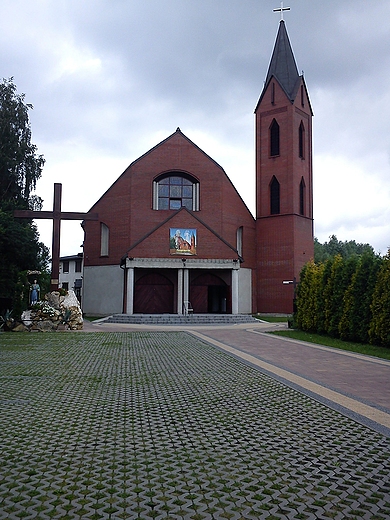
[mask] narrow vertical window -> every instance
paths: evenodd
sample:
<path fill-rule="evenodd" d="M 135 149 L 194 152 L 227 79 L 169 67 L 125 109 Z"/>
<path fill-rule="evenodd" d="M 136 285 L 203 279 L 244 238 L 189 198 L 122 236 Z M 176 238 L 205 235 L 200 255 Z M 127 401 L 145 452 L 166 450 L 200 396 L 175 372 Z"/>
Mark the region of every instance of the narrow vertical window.
<path fill-rule="evenodd" d="M 280 132 L 279 125 L 275 119 L 273 119 L 273 120 L 270 127 L 270 156 L 279 156 L 280 154 Z"/>
<path fill-rule="evenodd" d="M 152 208 L 156 210 L 158 210 L 159 209 L 158 204 L 158 183 L 157 181 L 153 181 L 153 186 L 152 191 L 153 193 L 152 198 L 153 196 L 152 203 Z"/>
<path fill-rule="evenodd" d="M 239 257 L 242 257 L 243 247 L 243 228 L 242 226 L 237 229 L 237 238 L 236 236 L 237 242 L 237 252 Z"/>
<path fill-rule="evenodd" d="M 270 186 L 270 211 L 271 215 L 278 214 L 280 213 L 280 185 L 278 181 L 274 175 L 273 177 Z"/>
<path fill-rule="evenodd" d="M 274 105 L 275 103 L 275 83 L 273 82 L 271 86 L 271 104 Z"/>
<path fill-rule="evenodd" d="M 299 128 L 299 157 L 302 159 L 304 159 L 305 155 L 305 131 L 304 127 L 303 122 L 301 122 Z"/>
<path fill-rule="evenodd" d="M 82 272 L 82 260 L 81 258 L 76 260 L 75 261 L 75 272 Z"/>
<path fill-rule="evenodd" d="M 101 248 L 100 255 L 103 256 L 108 256 L 109 252 L 109 228 L 103 223 L 101 223 Z"/>
<path fill-rule="evenodd" d="M 300 183 L 299 192 L 299 203 L 300 213 L 301 215 L 305 215 L 305 183 L 303 177 L 302 178 Z"/>
<path fill-rule="evenodd" d="M 300 89 L 301 97 L 301 106 L 304 107 L 304 88 L 302 84 Z"/>

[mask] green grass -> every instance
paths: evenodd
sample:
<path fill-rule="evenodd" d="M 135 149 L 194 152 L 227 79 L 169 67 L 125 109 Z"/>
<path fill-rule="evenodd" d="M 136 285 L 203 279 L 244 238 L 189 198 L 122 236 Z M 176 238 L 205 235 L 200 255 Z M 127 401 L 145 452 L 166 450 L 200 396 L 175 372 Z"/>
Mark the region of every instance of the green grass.
<path fill-rule="evenodd" d="M 390 360 L 390 349 L 382 347 L 365 344 L 343 341 L 339 339 L 317 334 L 296 330 L 290 330 L 276 331 L 269 332 L 272 334 L 308 342 L 340 349 L 366 355 L 368 355 Z"/>
<path fill-rule="evenodd" d="M 288 321 L 291 317 L 287 316 L 281 316 L 261 315 L 254 315 L 254 317 L 267 322 L 272 323 L 279 323 L 283 322 L 284 323 Z"/>

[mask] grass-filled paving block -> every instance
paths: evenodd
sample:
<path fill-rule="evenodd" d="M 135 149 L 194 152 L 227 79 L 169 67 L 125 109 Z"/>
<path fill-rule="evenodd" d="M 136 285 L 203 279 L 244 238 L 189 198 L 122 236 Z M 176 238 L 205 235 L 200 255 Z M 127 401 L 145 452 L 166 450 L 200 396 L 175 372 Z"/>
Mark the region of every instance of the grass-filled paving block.
<path fill-rule="evenodd" d="M 183 332 L 98 333 L 0 334 L 0 518 L 168 518 L 209 519 L 284 518 L 388 518 L 390 461 L 389 439 L 349 419 L 229 355 Z"/>

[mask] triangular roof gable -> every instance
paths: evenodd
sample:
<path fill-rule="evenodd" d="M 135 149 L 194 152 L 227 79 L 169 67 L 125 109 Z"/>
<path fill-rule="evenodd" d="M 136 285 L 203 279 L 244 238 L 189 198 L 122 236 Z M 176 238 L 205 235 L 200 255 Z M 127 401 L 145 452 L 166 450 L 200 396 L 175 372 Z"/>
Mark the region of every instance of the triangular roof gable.
<path fill-rule="evenodd" d="M 184 134 L 178 126 L 175 132 L 159 143 L 137 159 L 131 163 L 125 171 L 143 159 L 143 158 L 151 153 L 175 136 L 179 135 L 191 145 L 206 157 L 212 162 L 219 168 L 230 184 L 234 190 L 249 213 L 252 215 L 248 207 L 242 198 L 240 194 L 222 166 L 218 163 L 209 155 Z"/>
<path fill-rule="evenodd" d="M 285 93 L 287 98 L 290 100 L 291 104 L 294 104 L 296 98 L 299 91 L 299 87 L 301 83 L 303 84 L 308 101 L 309 106 L 311 115 L 313 115 L 313 112 L 305 80 L 302 74 L 298 79 L 293 91 L 290 97 L 276 77 L 272 76 L 269 79 L 268 83 L 265 85 L 257 104 L 254 112 L 256 113 L 261 102 L 264 96 L 267 91 L 269 85 L 273 79 L 279 84 L 281 88 Z"/>
<path fill-rule="evenodd" d="M 182 132 L 179 126 L 174 133 L 169 136 L 153 147 L 130 164 L 126 170 L 136 164 L 148 155 L 154 152 L 155 150 L 163 145 L 174 137 L 179 135 L 181 137 L 205 156 L 211 161 L 226 174 L 221 166 L 212 158 Z"/>
<path fill-rule="evenodd" d="M 298 79 L 294 88 L 292 92 L 290 93 L 289 94 L 280 82 L 277 77 L 272 75 L 265 84 L 262 92 L 258 101 L 254 112 L 256 113 L 257 110 L 264 96 L 267 91 L 269 84 L 273 81 L 271 80 L 275 80 L 281 88 L 285 94 L 288 100 L 293 104 L 295 100 L 296 96 L 298 92 L 301 78 L 303 79 L 303 77 L 298 75 Z"/>
<path fill-rule="evenodd" d="M 186 207 L 182 207 L 156 226 L 130 246 L 130 247 L 123 256 L 121 260 L 125 259 L 132 250 L 146 240 L 158 230 L 165 225 L 176 216 L 181 212 L 186 212 L 192 216 L 200 225 L 204 227 L 209 231 L 219 240 L 236 254 L 238 255 L 237 249 L 228 242 L 203 221 L 193 212 L 189 211 Z"/>
<path fill-rule="evenodd" d="M 221 166 L 182 132 L 178 126 L 175 132 L 163 140 L 131 163 L 123 172 L 103 194 L 92 206 L 89 211 L 91 211 L 120 180 L 124 176 L 128 170 L 148 155 L 163 145 L 167 142 L 174 137 L 178 135 L 185 140 L 217 166 L 221 171 L 231 185 L 234 190 L 247 210 L 251 215 L 253 219 L 253 217 L 248 207 L 244 201 L 229 177 Z"/>

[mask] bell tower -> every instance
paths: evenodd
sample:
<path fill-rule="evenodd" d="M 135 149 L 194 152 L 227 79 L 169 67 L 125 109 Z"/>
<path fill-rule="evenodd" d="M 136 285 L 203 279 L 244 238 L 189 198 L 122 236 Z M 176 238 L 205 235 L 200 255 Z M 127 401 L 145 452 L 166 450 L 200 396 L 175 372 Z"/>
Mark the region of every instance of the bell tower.
<path fill-rule="evenodd" d="M 257 237 L 257 308 L 259 312 L 272 312 L 291 313 L 293 308 L 294 291 L 302 266 L 314 256 L 313 217 L 312 144 L 312 111 L 304 77 L 299 74 L 283 18 L 282 17 L 279 27 L 264 87 L 255 110 L 256 132 L 256 215 Z"/>

